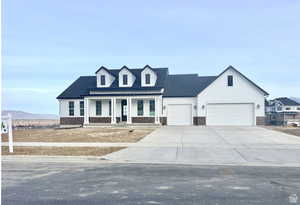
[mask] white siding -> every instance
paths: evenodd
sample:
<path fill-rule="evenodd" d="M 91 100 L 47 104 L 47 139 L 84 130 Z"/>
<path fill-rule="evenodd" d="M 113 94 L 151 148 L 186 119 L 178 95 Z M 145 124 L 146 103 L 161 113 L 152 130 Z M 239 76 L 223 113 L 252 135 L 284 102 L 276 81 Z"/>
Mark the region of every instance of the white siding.
<path fill-rule="evenodd" d="M 143 87 L 151 86 L 155 86 L 156 80 L 157 80 L 157 76 L 155 72 L 149 68 L 146 68 L 142 71 L 141 76 L 141 83 Z M 145 81 L 145 76 L 146 74 L 150 74 L 150 84 L 146 84 Z"/>
<path fill-rule="evenodd" d="M 264 109 L 265 101 L 264 103 L 265 98 L 263 93 L 247 80 L 239 74 L 233 70 L 229 69 L 221 76 L 217 79 L 197 96 L 197 100 L 198 116 L 206 116 L 206 107 L 208 103 L 254 103 L 254 110 L 255 116 L 265 116 L 265 107 Z M 227 76 L 232 74 L 233 78 L 233 87 L 227 86 Z"/>
<path fill-rule="evenodd" d="M 109 102 L 110 100 L 99 99 L 102 103 L 102 115 L 96 115 L 96 100 L 89 100 L 89 113 L 90 117 L 107 117 L 111 116 L 109 114 Z"/>
<path fill-rule="evenodd" d="M 112 84 L 115 79 L 115 77 L 108 73 L 106 70 L 102 69 L 96 74 L 97 82 L 97 87 L 108 87 Z M 100 81 L 101 76 L 100 78 L 101 75 L 105 75 L 105 79 L 106 83 L 105 85 L 101 85 L 101 79 Z"/>
<path fill-rule="evenodd" d="M 133 84 L 136 78 L 128 69 L 125 68 L 123 69 L 119 72 L 119 86 L 122 87 L 132 87 Z M 123 84 L 123 76 L 124 74 L 128 76 L 128 84 L 126 85 Z"/>
<path fill-rule="evenodd" d="M 60 117 L 82 117 L 84 116 L 80 116 L 80 101 L 84 101 L 83 99 L 79 100 L 80 99 L 73 99 L 75 100 L 69 99 L 71 100 L 59 100 L 59 110 L 60 114 L 59 112 Z M 74 101 L 74 116 L 69 116 L 69 101 Z"/>
<path fill-rule="evenodd" d="M 300 112 L 300 110 L 297 109 L 298 107 L 300 109 L 300 105 L 298 106 L 283 106 L 282 109 L 283 107 L 282 111 L 283 111 L 290 112 L 288 111 L 295 112 Z M 290 110 L 286 110 L 286 108 L 290 108 Z"/>
<path fill-rule="evenodd" d="M 137 103 L 138 99 L 133 99 L 132 102 L 132 117 L 154 117 L 154 115 L 152 116 L 150 116 L 150 102 L 149 104 L 150 99 L 140 99 L 143 100 L 144 103 L 143 110 L 144 108 L 143 113 L 145 115 L 141 116 L 138 116 L 137 113 Z M 159 110 L 158 111 L 159 113 Z"/>

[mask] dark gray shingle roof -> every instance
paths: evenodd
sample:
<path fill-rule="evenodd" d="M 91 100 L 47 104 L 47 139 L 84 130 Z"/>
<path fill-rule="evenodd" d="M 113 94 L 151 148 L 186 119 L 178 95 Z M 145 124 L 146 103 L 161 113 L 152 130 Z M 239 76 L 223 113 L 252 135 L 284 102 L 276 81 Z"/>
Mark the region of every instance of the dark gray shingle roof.
<path fill-rule="evenodd" d="M 163 96 L 166 97 L 193 97 L 195 96 L 203 90 L 212 82 L 216 79 L 216 76 L 200 76 L 200 77 L 196 74 L 186 74 L 181 75 L 169 75 L 167 78 L 165 86 L 165 90 Z"/>
<path fill-rule="evenodd" d="M 89 93 L 87 88 L 96 86 L 96 76 L 81 76 L 75 81 L 65 90 L 56 98 L 59 99 L 78 99 L 82 98 L 82 95 L 88 95 Z"/>
<path fill-rule="evenodd" d="M 150 68 L 155 71 L 158 77 L 155 86 L 151 87 L 141 87 L 141 71 L 147 67 L 146 65 L 145 68 L 135 69 L 130 69 L 130 70 L 136 78 L 136 79 L 132 87 L 119 87 L 118 77 L 117 76 L 121 69 L 107 69 L 105 67 L 101 67 L 96 73 L 102 68 L 106 69 L 111 74 L 117 78 L 115 80 L 110 87 L 104 88 L 96 88 L 96 76 L 83 76 L 79 78 L 73 83 L 62 93 L 56 99 L 76 99 L 81 98 L 88 95 L 90 91 L 102 91 L 106 92 L 121 91 L 148 91 L 161 90 L 163 87 L 164 89 L 163 97 L 192 97 L 196 96 L 201 92 L 225 72 L 229 69 L 233 69 L 241 75 L 266 95 L 269 94 L 234 68 L 230 66 L 217 76 L 199 76 L 196 74 L 190 74 L 168 75 L 168 68 Z"/>
<path fill-rule="evenodd" d="M 279 101 L 284 105 L 292 106 L 296 106 L 300 105 L 300 103 L 297 102 L 289 98 L 285 97 L 280 97 L 282 98 L 276 98 L 275 100 Z"/>
<path fill-rule="evenodd" d="M 97 88 L 96 85 L 96 76 L 82 76 L 80 77 L 74 82 L 64 91 L 56 98 L 59 99 L 78 99 L 83 98 L 83 96 L 89 95 L 89 91 L 148 91 L 159 90 L 163 88 L 168 74 L 168 68 L 151 68 L 156 72 L 157 76 L 157 80 L 155 86 L 151 87 L 142 87 L 141 84 L 141 71 L 144 69 L 130 69 L 130 70 L 136 78 L 136 79 L 132 87 L 118 87 L 119 83 L 117 77 L 110 87 L 104 88 Z M 109 69 L 111 70 L 106 70 L 114 76 L 118 76 L 118 74 L 121 69 Z"/>

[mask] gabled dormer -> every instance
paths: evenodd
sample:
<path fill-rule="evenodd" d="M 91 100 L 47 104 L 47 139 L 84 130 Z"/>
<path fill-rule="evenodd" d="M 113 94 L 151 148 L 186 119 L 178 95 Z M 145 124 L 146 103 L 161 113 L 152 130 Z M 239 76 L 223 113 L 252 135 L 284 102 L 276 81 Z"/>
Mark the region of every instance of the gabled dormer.
<path fill-rule="evenodd" d="M 141 73 L 141 86 L 144 87 L 148 87 L 155 86 L 157 78 L 157 75 L 155 71 L 148 65 L 146 65 L 143 69 Z"/>
<path fill-rule="evenodd" d="M 120 69 L 118 76 L 119 82 L 119 87 L 132 87 L 132 86 L 136 79 L 136 76 L 132 73 L 128 67 L 124 66 Z"/>
<path fill-rule="evenodd" d="M 114 80 L 115 80 L 115 76 L 114 76 L 110 73 L 108 69 L 103 66 L 102 66 L 96 71 L 97 87 L 110 87 Z"/>

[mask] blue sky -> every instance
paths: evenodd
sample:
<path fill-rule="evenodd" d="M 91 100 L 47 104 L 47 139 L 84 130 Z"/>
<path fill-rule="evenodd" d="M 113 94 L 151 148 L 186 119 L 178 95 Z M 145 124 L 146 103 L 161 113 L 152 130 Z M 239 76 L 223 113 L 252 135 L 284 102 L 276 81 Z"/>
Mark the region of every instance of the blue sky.
<path fill-rule="evenodd" d="M 171 73 L 197 73 L 201 75 L 217 75 L 229 65 L 232 65 L 270 93 L 270 97 L 287 96 L 300 96 L 300 1 L 292 0 L 278 1 L 274 0 L 266 1 L 259 0 L 243 1 L 216 1 L 212 0 L 202 1 L 137 1 L 63 0 L 3 0 L 2 13 L 3 97 L 3 109 L 14 109 L 37 113 L 58 113 L 58 104 L 55 98 L 71 83 L 81 75 L 93 75 L 97 68 L 103 65 L 109 68 L 119 68 L 124 65 L 131 67 L 142 67 L 147 64 L 153 67 L 169 67 Z"/>

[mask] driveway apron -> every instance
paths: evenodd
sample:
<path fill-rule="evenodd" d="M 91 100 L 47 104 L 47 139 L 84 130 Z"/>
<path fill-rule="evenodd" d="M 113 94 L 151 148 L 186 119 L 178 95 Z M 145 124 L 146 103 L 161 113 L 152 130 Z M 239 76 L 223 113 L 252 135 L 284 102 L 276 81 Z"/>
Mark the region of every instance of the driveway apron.
<path fill-rule="evenodd" d="M 207 126 L 168 126 L 157 129 L 145 138 L 138 142 L 140 146 L 131 147 L 105 156 L 104 158 L 116 162 L 149 163 L 208 164 L 256 165 L 279 165 L 300 166 L 300 137 L 298 137 L 274 131 L 260 127 L 220 126 L 215 127 Z"/>

